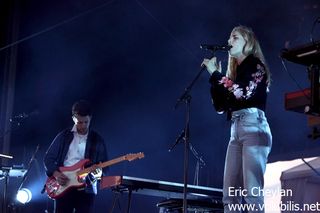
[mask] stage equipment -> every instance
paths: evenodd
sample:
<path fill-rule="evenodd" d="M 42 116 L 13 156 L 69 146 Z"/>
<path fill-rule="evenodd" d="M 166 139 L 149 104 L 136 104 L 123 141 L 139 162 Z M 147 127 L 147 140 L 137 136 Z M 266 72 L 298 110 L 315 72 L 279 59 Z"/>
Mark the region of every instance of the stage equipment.
<path fill-rule="evenodd" d="M 16 196 L 16 200 L 21 203 L 24 204 L 30 202 L 32 198 L 32 194 L 30 190 L 26 188 L 23 188 L 19 190 Z"/>
<path fill-rule="evenodd" d="M 179 208 L 181 211 L 183 207 L 184 190 L 184 184 L 180 183 L 160 180 L 155 180 L 135 177 L 125 176 L 107 176 L 101 178 L 100 189 L 111 188 L 112 191 L 117 192 L 128 192 L 128 198 L 127 213 L 130 212 L 131 200 L 132 193 L 151 196 L 162 197 L 168 199 L 157 204 L 158 208 L 165 208 L 169 210 L 175 208 Z M 223 213 L 222 194 L 222 189 L 203 186 L 192 185 L 188 184 L 186 197 L 189 202 L 188 203 L 187 209 L 190 210 L 190 208 L 198 208 L 198 210 L 206 208 L 207 210 L 212 209 L 216 209 Z"/>
<path fill-rule="evenodd" d="M 310 88 L 307 88 L 303 90 L 291 92 L 285 94 L 285 109 L 308 114 L 308 125 L 313 127 L 312 133 L 308 137 L 315 139 L 320 137 L 320 133 L 316 126 L 320 124 L 320 93 L 319 89 L 320 65 L 320 41 L 311 41 L 313 42 L 304 45 L 289 49 L 282 50 L 281 57 L 291 62 L 307 66 L 309 77 L 311 84 Z"/>
<path fill-rule="evenodd" d="M 174 109 L 178 109 L 177 108 L 180 104 L 184 102 L 186 111 L 185 112 L 185 123 L 184 127 L 182 131 L 184 134 L 182 138 L 180 137 L 177 138 L 181 138 L 180 140 L 176 140 L 174 144 L 169 148 L 169 151 L 172 151 L 173 149 L 179 142 L 184 141 L 184 170 L 183 175 L 184 179 L 183 202 L 183 213 L 187 213 L 187 193 L 188 187 L 187 189 L 188 179 L 188 167 L 189 161 L 188 163 L 190 144 L 189 140 L 190 134 L 190 109 L 192 96 L 191 95 L 191 91 L 193 87 L 203 72 L 206 68 L 205 66 L 202 66 L 199 71 L 195 77 L 191 82 L 185 89 L 181 96 L 178 99 L 175 105 Z M 210 45 L 206 45 L 207 48 L 203 48 L 206 46 L 202 45 L 200 47 L 210 51 L 212 55 L 210 58 L 214 56 L 215 52 L 219 50 L 228 50 L 232 47 L 228 45 L 216 46 L 218 45 L 211 45 L 212 48 L 208 48 L 209 46 Z"/>
<path fill-rule="evenodd" d="M 9 182 L 9 178 L 12 177 L 16 177 L 21 178 L 19 177 L 24 177 L 27 171 L 27 170 L 22 168 L 22 166 L 12 166 L 14 167 L 6 166 L 2 166 L 0 169 L 0 179 L 3 179 L 4 181 L 3 193 L 2 209 L 2 213 L 6 213 L 7 211 L 7 190 Z"/>
<path fill-rule="evenodd" d="M 304 45 L 289 49 L 282 50 L 281 57 L 291 62 L 307 66 L 308 73 L 309 73 L 311 85 L 310 89 L 306 89 L 299 92 L 300 91 L 285 94 L 285 105 L 287 110 L 291 110 L 299 112 L 302 112 L 318 116 L 320 112 L 319 80 L 320 60 L 320 41 L 316 41 Z"/>

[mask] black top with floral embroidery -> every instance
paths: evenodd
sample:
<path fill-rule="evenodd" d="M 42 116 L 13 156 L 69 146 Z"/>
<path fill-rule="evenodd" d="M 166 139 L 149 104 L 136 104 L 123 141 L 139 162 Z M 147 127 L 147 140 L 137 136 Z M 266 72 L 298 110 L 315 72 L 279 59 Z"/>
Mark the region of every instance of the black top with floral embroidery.
<path fill-rule="evenodd" d="M 252 55 L 248 55 L 236 69 L 237 75 L 235 81 L 230 80 L 230 79 L 222 74 L 218 71 L 216 71 L 212 74 L 210 79 L 211 87 L 211 95 L 213 103 L 217 112 L 230 112 L 242 109 L 247 108 L 255 107 L 265 111 L 267 95 L 267 77 L 263 63 L 257 58 Z"/>

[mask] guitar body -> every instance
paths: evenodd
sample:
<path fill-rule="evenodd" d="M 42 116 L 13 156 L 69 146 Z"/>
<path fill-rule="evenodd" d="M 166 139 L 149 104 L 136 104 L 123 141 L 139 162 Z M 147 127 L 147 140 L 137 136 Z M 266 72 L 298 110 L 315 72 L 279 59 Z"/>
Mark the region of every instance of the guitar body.
<path fill-rule="evenodd" d="M 63 194 L 70 189 L 75 188 L 80 188 L 85 186 L 85 183 L 81 182 L 79 177 L 77 173 L 78 172 L 84 168 L 84 166 L 91 161 L 87 159 L 83 159 L 78 162 L 72 166 L 64 167 L 60 167 L 59 169 L 63 174 L 69 178 L 69 180 L 66 185 L 63 186 L 59 184 L 55 177 L 52 176 L 48 178 L 45 185 L 45 189 L 47 193 L 50 198 L 55 199 L 59 198 L 64 195 Z"/>

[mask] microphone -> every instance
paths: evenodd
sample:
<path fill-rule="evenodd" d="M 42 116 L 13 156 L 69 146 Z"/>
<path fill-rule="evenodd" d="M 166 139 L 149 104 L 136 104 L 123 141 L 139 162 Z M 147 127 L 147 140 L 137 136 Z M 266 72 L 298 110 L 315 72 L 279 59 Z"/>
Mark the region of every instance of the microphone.
<path fill-rule="evenodd" d="M 29 113 L 26 113 L 24 112 L 14 116 L 9 119 L 10 122 L 21 121 L 25 119 L 34 115 L 35 115 L 39 114 L 38 110 L 36 110 Z"/>
<path fill-rule="evenodd" d="M 233 47 L 230 45 L 215 45 L 205 44 L 201 44 L 200 47 L 201 49 L 213 51 L 221 50 L 222 51 L 228 51 Z"/>

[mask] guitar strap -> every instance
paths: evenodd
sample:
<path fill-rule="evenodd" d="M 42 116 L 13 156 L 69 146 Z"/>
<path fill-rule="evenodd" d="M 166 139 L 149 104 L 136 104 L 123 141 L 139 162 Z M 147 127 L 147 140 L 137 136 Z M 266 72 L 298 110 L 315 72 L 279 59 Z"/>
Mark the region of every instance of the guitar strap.
<path fill-rule="evenodd" d="M 98 160 L 96 158 L 97 149 L 96 151 L 97 143 L 97 136 L 94 131 L 89 131 L 88 139 L 87 141 L 87 145 L 89 145 L 88 156 L 85 157 L 89 159 L 93 162 L 91 163 L 98 163 L 94 161 Z"/>
<path fill-rule="evenodd" d="M 70 130 L 69 128 L 65 130 L 62 136 L 64 136 L 60 139 L 63 140 L 61 144 L 61 146 L 59 150 L 58 157 L 57 159 L 59 159 L 58 165 L 62 167 L 65 159 L 65 157 L 69 149 L 69 147 L 71 143 L 73 138 L 73 134 Z"/>

